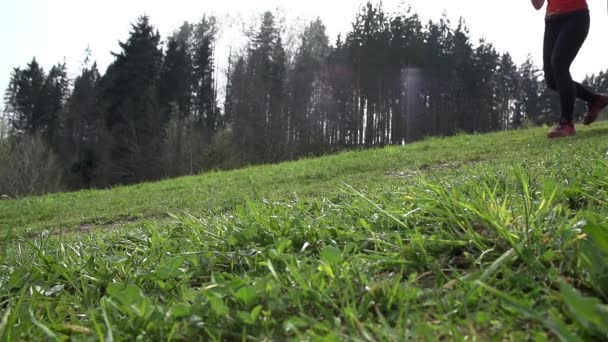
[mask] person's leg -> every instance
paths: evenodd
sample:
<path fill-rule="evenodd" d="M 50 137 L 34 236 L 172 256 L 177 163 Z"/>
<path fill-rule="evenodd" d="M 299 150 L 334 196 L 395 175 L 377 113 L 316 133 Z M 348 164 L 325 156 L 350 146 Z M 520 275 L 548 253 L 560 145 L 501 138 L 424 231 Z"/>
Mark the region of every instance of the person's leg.
<path fill-rule="evenodd" d="M 585 86 L 575 81 L 574 82 L 576 93 L 576 97 L 586 102 L 586 103 L 590 103 L 593 102 L 597 95 L 591 90 Z"/>
<path fill-rule="evenodd" d="M 556 91 L 559 90 L 556 78 L 556 71 L 554 67 L 554 55 L 556 52 L 556 45 L 562 29 L 565 23 L 565 18 L 561 17 L 557 18 L 551 18 L 546 21 L 544 40 L 543 57 L 543 67 L 545 76 L 545 80 L 549 89 Z M 551 129 L 548 133 L 548 138 L 557 138 L 575 135 L 576 133 L 573 123 L 567 122 L 562 118 L 558 124 Z"/>
<path fill-rule="evenodd" d="M 554 71 L 552 64 L 552 58 L 554 51 L 555 44 L 559 33 L 559 22 L 553 20 L 549 21 L 546 21 L 545 26 L 544 38 L 543 43 L 543 69 L 546 83 L 549 89 L 557 91 L 557 85 L 555 80 Z"/>
<path fill-rule="evenodd" d="M 553 74 L 560 97 L 562 113 L 562 121 L 570 123 L 574 122 L 574 107 L 576 96 L 590 103 L 595 98 L 594 94 L 583 86 L 573 81 L 570 72 L 570 67 L 587 37 L 590 23 L 589 12 L 578 12 L 568 15 L 562 23 L 553 50 L 550 63 L 553 69 Z"/>

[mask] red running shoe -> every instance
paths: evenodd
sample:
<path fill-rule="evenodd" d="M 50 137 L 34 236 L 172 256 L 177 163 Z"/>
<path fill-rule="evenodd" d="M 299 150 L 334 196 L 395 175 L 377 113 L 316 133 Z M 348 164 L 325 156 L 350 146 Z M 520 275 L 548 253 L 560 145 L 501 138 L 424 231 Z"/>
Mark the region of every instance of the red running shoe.
<path fill-rule="evenodd" d="M 558 124 L 550 130 L 548 134 L 547 133 L 548 138 L 560 138 L 565 137 L 572 136 L 576 135 L 576 130 L 573 122 L 561 122 Z"/>
<path fill-rule="evenodd" d="M 583 123 L 585 125 L 590 125 L 596 121 L 601 111 L 608 106 L 608 95 L 598 95 L 593 101 L 589 103 L 588 113 L 584 116 Z"/>

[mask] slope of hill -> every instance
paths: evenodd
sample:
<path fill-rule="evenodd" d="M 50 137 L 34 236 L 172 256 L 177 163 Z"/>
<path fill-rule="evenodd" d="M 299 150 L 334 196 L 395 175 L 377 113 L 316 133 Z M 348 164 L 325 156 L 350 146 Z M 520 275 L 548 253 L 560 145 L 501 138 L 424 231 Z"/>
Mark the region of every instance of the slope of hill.
<path fill-rule="evenodd" d="M 542 129 L 430 139 L 412 145 L 348 153 L 327 157 L 105 190 L 95 190 L 0 202 L 0 340 L 74 339 L 125 340 L 261 339 L 336 340 L 472 339 L 489 340 L 608 339 L 608 230 L 607 123 L 582 130 L 577 137 L 556 141 L 546 140 Z"/>

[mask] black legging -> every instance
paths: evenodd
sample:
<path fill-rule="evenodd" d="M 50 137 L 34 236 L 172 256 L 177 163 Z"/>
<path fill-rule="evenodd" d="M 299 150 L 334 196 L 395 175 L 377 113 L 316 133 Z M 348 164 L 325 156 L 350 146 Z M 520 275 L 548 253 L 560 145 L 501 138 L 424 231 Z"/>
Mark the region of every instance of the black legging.
<path fill-rule="evenodd" d="M 585 10 L 547 18 L 544 39 L 543 59 L 544 61 L 544 71 L 547 84 L 550 89 L 558 91 L 561 99 L 562 117 L 562 121 L 568 122 L 572 122 L 574 118 L 574 106 L 576 97 L 590 103 L 596 95 L 579 83 L 573 81 L 570 72 L 570 67 L 587 37 L 589 31 L 590 21 L 589 11 Z"/>

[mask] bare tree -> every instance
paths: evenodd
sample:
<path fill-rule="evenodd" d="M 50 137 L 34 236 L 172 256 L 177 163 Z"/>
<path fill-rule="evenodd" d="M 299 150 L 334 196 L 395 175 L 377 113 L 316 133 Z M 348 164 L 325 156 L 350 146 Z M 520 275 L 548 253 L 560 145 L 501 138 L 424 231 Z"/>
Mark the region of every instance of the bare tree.
<path fill-rule="evenodd" d="M 0 153 L 0 174 L 0 194 L 15 197 L 30 195 L 40 195 L 61 190 L 61 167 L 56 156 L 39 133 L 34 135 L 23 136 L 8 150 L 4 144 L 5 153 Z"/>

